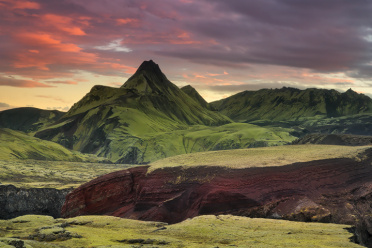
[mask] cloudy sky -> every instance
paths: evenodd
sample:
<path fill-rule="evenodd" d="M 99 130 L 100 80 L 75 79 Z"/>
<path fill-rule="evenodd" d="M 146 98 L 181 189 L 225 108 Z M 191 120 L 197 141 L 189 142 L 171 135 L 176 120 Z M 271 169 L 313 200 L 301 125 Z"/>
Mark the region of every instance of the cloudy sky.
<path fill-rule="evenodd" d="M 350 88 L 358 92 L 372 95 L 372 1 L 358 0 L 159 0 L 0 0 L 0 110 L 13 107 L 30 106 L 66 110 L 88 92 L 92 86 L 97 84 L 118 87 L 123 84 L 144 60 L 154 60 L 171 81 L 179 86 L 191 84 L 209 101 L 220 99 L 243 90 L 256 90 L 262 88 L 279 88 L 287 86 L 303 89 L 311 87 L 322 88 L 331 88 L 344 91 Z"/>

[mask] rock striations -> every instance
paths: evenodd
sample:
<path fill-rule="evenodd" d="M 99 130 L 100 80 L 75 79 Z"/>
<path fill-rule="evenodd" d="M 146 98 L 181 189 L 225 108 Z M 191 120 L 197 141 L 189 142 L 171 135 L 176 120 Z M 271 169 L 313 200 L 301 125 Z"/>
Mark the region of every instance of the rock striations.
<path fill-rule="evenodd" d="M 291 220 L 329 222 L 357 225 L 357 235 L 364 244 L 370 245 L 372 232 L 372 169 L 370 165 L 372 161 L 372 150 L 369 149 L 356 160 L 345 158 L 322 160 L 276 167 L 233 169 L 218 167 L 201 167 L 185 168 L 179 167 L 159 169 L 148 173 L 148 167 L 139 167 L 109 174 L 98 178 L 74 190 L 66 197 L 66 201 L 62 209 L 62 217 L 97 214 L 102 215 L 110 215 L 141 220 L 147 220 L 174 223 L 199 215 L 210 214 L 229 214 L 254 217 L 260 217 L 279 218 Z"/>

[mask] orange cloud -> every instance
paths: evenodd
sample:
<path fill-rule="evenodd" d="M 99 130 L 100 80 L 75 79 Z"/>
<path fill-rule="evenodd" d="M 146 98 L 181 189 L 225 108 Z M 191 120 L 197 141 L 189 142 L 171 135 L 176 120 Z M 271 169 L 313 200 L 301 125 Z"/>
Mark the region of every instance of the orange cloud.
<path fill-rule="evenodd" d="M 47 71 L 49 70 L 48 66 L 47 68 L 48 62 L 44 61 L 39 59 L 39 57 L 33 56 L 31 56 L 27 54 L 19 53 L 21 54 L 17 54 L 16 57 L 17 61 L 14 62 L 13 65 L 16 68 L 24 68 L 33 67 L 37 68 L 41 70 Z"/>
<path fill-rule="evenodd" d="M 197 78 L 204 78 L 205 80 L 206 77 L 202 75 L 196 74 L 194 74 L 194 77 Z"/>
<path fill-rule="evenodd" d="M 16 9 L 40 9 L 40 5 L 38 3 L 29 1 L 11 0 L 0 0 L 0 7 L 4 7 L 4 8 L 13 10 Z"/>
<path fill-rule="evenodd" d="M 63 84 L 76 85 L 79 83 L 75 81 L 65 80 L 61 81 L 63 80 L 58 81 L 58 80 L 56 81 L 47 81 L 48 83 L 57 84 Z"/>
<path fill-rule="evenodd" d="M 0 76 L 0 86 L 6 86 L 19 87 L 26 88 L 45 87 L 54 87 L 43 83 L 42 83 L 32 80 L 17 79 L 10 77 L 8 77 Z"/>
<path fill-rule="evenodd" d="M 117 24 L 120 25 L 126 25 L 128 24 L 133 25 L 137 25 L 139 24 L 139 20 L 138 19 L 130 18 L 118 18 L 120 19 L 116 19 Z"/>
<path fill-rule="evenodd" d="M 42 16 L 41 15 L 41 20 L 48 25 L 50 25 L 71 35 L 78 35 L 76 36 L 86 35 L 86 34 L 80 27 L 76 26 L 74 26 L 72 18 L 65 16 L 56 15 L 52 14 L 46 14 Z M 85 18 L 84 20 L 83 18 L 83 23 L 84 25 L 88 25 L 88 23 Z"/>
<path fill-rule="evenodd" d="M 95 54 L 83 52 L 75 52 L 61 53 L 59 50 L 55 51 L 44 51 L 44 53 L 36 54 L 32 54 L 18 53 L 16 56 L 16 61 L 12 64 L 16 68 L 30 68 L 34 67 L 45 71 L 49 71 L 48 65 L 56 64 L 63 65 L 87 65 L 85 64 L 94 65 L 97 61 L 97 57 Z"/>
<path fill-rule="evenodd" d="M 219 76 L 228 75 L 228 74 L 225 70 L 224 73 L 220 74 L 216 73 L 207 73 L 208 76 L 213 76 L 211 77 Z"/>
<path fill-rule="evenodd" d="M 47 71 L 49 70 L 48 65 L 55 64 L 71 65 L 74 64 L 93 64 L 97 62 L 97 55 L 92 53 L 82 52 L 80 47 L 72 43 L 65 43 L 49 34 L 45 33 L 27 33 L 29 32 L 16 35 L 16 39 L 21 43 L 28 47 L 29 54 L 22 51 L 18 52 L 15 56 L 15 60 L 12 65 L 16 68 L 37 68 L 41 70 Z"/>
<path fill-rule="evenodd" d="M 23 33 L 16 35 L 16 36 L 20 42 L 25 44 L 25 45 L 43 48 L 44 49 L 49 47 L 60 51 L 67 52 L 77 52 L 81 51 L 81 48 L 74 44 L 70 43 L 63 43 L 59 40 L 54 38 L 49 34 L 45 33 Z"/>

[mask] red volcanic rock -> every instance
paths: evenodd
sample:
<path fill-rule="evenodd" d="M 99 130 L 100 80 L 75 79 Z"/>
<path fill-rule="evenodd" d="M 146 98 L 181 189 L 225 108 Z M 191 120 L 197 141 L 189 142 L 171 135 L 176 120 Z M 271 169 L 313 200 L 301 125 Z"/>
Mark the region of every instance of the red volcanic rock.
<path fill-rule="evenodd" d="M 369 158 L 360 162 L 350 159 L 332 159 L 293 164 L 279 167 L 232 169 L 220 167 L 198 167 L 184 168 L 180 167 L 159 169 L 147 174 L 148 167 L 138 167 L 105 175 L 85 184 L 68 194 L 62 210 L 62 217 L 72 217 L 80 215 L 102 214 L 135 219 L 176 223 L 191 217 L 204 214 L 230 214 L 254 217 L 267 217 L 293 220 L 329 222 L 361 225 L 359 229 L 363 229 L 359 234 L 366 244 L 372 233 L 372 168 L 371 164 L 372 150 L 368 150 L 365 155 Z"/>

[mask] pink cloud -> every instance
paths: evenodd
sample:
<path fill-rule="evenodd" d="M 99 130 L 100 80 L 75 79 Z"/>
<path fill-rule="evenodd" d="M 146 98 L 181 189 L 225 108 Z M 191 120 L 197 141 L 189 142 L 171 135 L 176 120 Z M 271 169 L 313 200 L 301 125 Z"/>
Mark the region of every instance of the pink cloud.
<path fill-rule="evenodd" d="M 40 4 L 35 2 L 29 1 L 11 0 L 1 0 L 0 3 L 0 7 L 4 7 L 4 8 L 13 10 L 16 9 L 38 9 L 40 8 Z"/>
<path fill-rule="evenodd" d="M 125 35 L 125 40 L 124 38 L 125 43 L 130 44 L 162 44 L 185 45 L 197 45 L 203 43 L 199 40 L 193 39 L 191 34 L 183 30 L 169 30 L 171 31 L 164 32 L 162 31 L 154 33 L 149 32 L 147 33 L 137 33 L 129 34 Z"/>
<path fill-rule="evenodd" d="M 0 77 L 0 85 L 3 86 L 7 86 L 18 87 L 27 88 L 46 87 L 54 87 L 37 81 L 29 80 L 18 79 L 1 76 Z"/>
<path fill-rule="evenodd" d="M 75 81 L 65 80 L 55 80 L 53 81 L 47 81 L 48 83 L 57 84 L 63 84 L 76 85 L 79 83 Z"/>
<path fill-rule="evenodd" d="M 126 25 L 135 26 L 139 26 L 140 21 L 139 19 L 131 18 L 120 18 L 116 19 L 116 21 L 117 25 Z"/>
<path fill-rule="evenodd" d="M 16 35 L 15 36 L 19 42 L 31 47 L 37 47 L 45 49 L 51 48 L 52 49 L 58 50 L 62 52 L 80 52 L 81 48 L 74 44 L 70 43 L 64 43 L 60 40 L 56 38 L 52 37 L 53 36 L 52 34 L 44 33 L 33 33 L 28 32 L 24 33 L 20 33 Z"/>
<path fill-rule="evenodd" d="M 86 35 L 86 34 L 82 29 L 81 27 L 75 26 L 73 22 L 73 18 L 65 16 L 58 15 L 52 14 L 46 14 L 41 16 L 40 20 L 46 24 L 44 25 L 48 25 L 52 26 L 57 29 L 65 32 L 71 35 L 78 35 L 76 36 Z M 88 24 L 87 19 L 83 20 L 83 24 L 87 26 Z"/>

